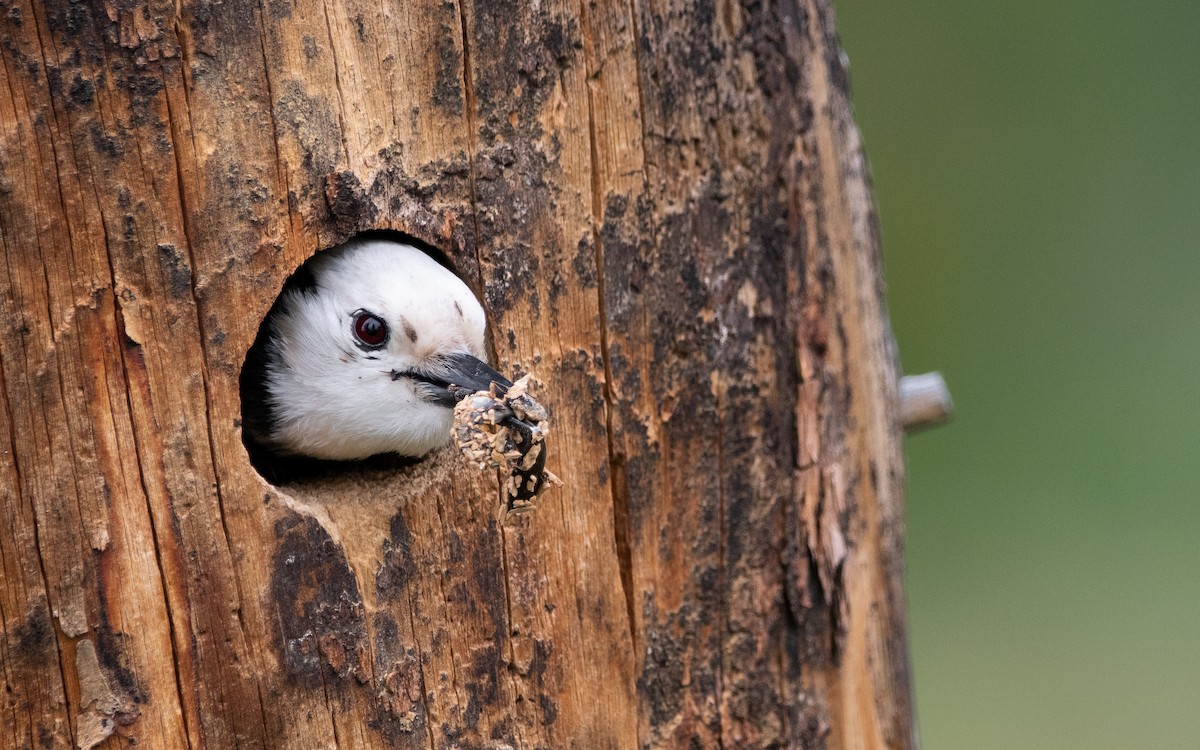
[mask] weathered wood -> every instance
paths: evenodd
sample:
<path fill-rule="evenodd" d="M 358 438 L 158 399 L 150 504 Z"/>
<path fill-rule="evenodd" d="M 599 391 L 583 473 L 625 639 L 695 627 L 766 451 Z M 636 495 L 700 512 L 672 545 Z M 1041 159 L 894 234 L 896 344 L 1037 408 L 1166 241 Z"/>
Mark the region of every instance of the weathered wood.
<path fill-rule="evenodd" d="M 0 21 L 0 435 L 8 436 L 0 463 L 0 747 L 305 748 L 432 747 L 913 747 L 902 588 L 902 469 L 894 355 L 883 304 L 872 199 L 826 0 L 789 0 L 778 7 L 726 2 L 367 3 L 362 0 L 140 3 L 10 0 Z M 444 250 L 486 304 L 498 369 L 538 375 L 553 420 L 550 467 L 568 483 L 510 526 L 497 523 L 498 486 L 448 449 L 414 465 L 376 460 L 324 478 L 273 488 L 251 468 L 240 438 L 239 367 L 285 277 L 315 252 L 366 229 L 396 229 Z"/>

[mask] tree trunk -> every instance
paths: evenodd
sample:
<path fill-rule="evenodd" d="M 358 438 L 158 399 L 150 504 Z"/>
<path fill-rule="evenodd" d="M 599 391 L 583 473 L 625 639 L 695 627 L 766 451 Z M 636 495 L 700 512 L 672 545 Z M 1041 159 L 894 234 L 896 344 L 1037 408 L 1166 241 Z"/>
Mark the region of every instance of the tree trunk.
<path fill-rule="evenodd" d="M 457 2 L 8 0 L 0 26 L 1 389 L 0 606 L 0 747 L 296 748 L 913 747 L 914 737 L 901 583 L 902 479 L 894 351 L 884 309 L 872 201 L 827 0 L 784 0 L 779 7 L 727 2 Z M 368 463 L 320 480 L 273 488 L 251 468 L 240 436 L 239 370 L 259 324 L 287 276 L 315 252 L 365 229 L 395 229 L 444 250 L 485 303 L 498 370 L 535 373 L 552 419 L 549 467 L 567 482 L 514 522 L 498 522 L 498 478 L 470 467 L 451 447 L 411 466 Z"/>

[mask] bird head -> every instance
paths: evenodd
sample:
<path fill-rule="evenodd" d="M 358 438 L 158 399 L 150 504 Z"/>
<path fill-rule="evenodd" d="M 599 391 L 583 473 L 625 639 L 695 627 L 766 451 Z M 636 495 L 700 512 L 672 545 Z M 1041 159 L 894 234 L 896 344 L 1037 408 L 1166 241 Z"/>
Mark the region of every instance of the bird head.
<path fill-rule="evenodd" d="M 493 381 L 505 386 L 511 383 L 485 363 L 485 312 L 471 291 L 454 273 L 414 246 L 383 240 L 357 240 L 318 255 L 306 264 L 304 282 L 290 285 L 270 314 L 260 338 L 264 398 L 267 416 L 253 437 L 275 453 L 336 460 L 357 459 L 388 452 L 420 457 L 449 440 L 455 402 L 466 393 L 487 388 Z"/>

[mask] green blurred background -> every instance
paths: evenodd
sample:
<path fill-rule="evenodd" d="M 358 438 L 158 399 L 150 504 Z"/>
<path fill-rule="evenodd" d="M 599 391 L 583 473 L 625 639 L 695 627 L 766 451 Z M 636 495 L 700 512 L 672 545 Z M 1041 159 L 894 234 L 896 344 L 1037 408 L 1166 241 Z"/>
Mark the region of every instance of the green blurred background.
<path fill-rule="evenodd" d="M 912 0 L 900 3 L 835 0 L 841 37 L 850 59 L 856 113 L 865 138 L 881 213 L 889 304 L 905 372 L 943 371 L 959 409 L 954 424 L 908 438 L 907 580 L 919 726 L 925 750 L 1040 748 L 1200 748 L 1200 391 L 1200 2 L 1185 2 Z"/>

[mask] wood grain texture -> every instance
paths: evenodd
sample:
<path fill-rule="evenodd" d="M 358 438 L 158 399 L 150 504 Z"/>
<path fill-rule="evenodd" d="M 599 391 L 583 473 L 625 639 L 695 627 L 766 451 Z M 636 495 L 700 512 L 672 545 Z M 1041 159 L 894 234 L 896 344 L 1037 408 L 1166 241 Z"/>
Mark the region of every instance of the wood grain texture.
<path fill-rule="evenodd" d="M 902 589 L 902 466 L 893 345 L 884 308 L 870 188 L 827 2 L 471 0 L 415 3 L 320 0 L 139 2 L 6 0 L 0 20 L 0 464 L 0 747 L 9 748 L 553 748 L 762 747 L 907 748 L 915 746 Z M 373 460 L 337 475 L 274 488 L 252 470 L 241 441 L 238 373 L 259 324 L 287 276 L 313 253 L 367 229 L 396 229 L 445 251 L 485 304 L 497 368 L 540 378 L 553 421 L 549 467 L 567 481 L 534 513 L 500 525 L 498 478 L 475 471 L 448 448 L 416 464 Z"/>

